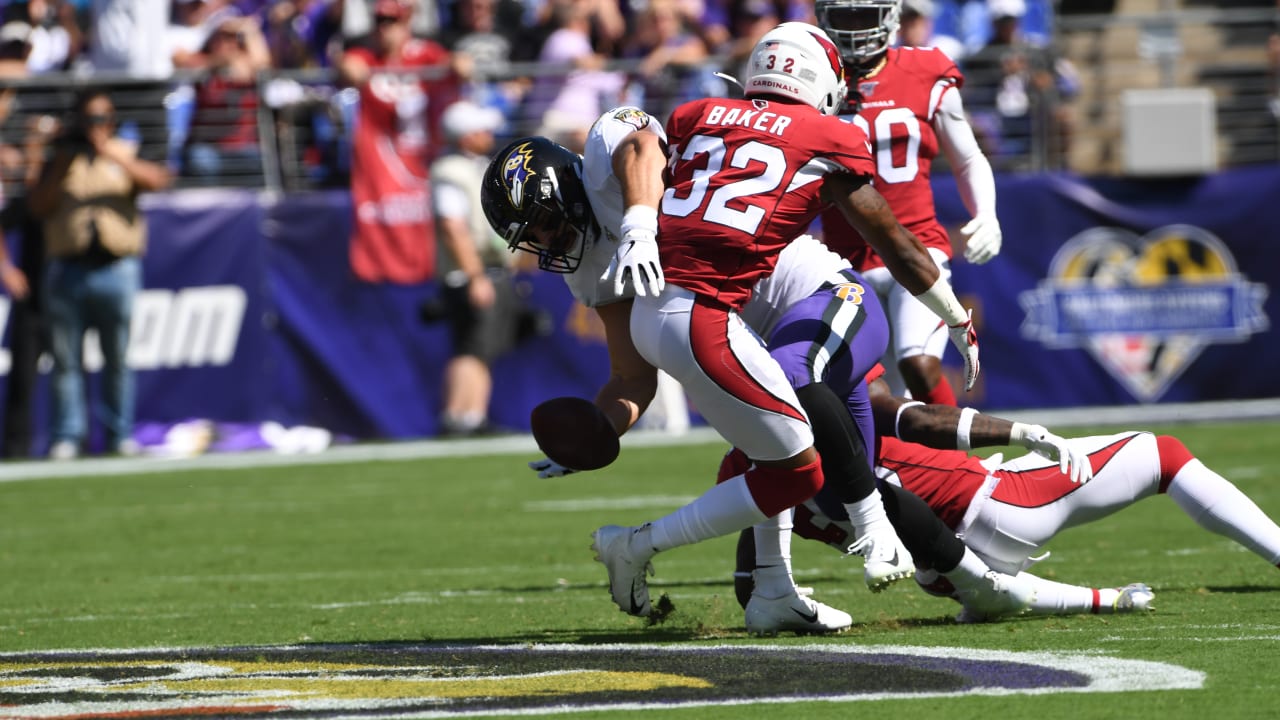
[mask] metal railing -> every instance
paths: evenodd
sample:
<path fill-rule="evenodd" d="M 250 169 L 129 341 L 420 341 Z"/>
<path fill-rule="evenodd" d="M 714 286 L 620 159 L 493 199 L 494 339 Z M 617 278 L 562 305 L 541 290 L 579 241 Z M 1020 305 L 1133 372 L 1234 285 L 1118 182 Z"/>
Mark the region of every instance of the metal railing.
<path fill-rule="evenodd" d="M 1055 28 L 1055 52 L 1073 62 L 1079 73 L 1080 95 L 1065 100 L 1050 92 L 1030 92 L 1025 122 L 1004 129 L 1003 143 L 986 146 L 995 168 L 1014 171 L 1071 170 L 1084 173 L 1114 173 L 1121 127 L 1116 98 L 1124 88 L 1209 86 L 1216 93 L 1223 166 L 1273 162 L 1280 158 L 1279 111 L 1275 70 L 1265 64 L 1267 36 L 1277 28 L 1275 10 L 1188 9 L 1170 13 L 1060 17 Z M 19 151 L 43 118 L 64 119 L 77 93 L 89 87 L 107 89 L 116 104 L 121 133 L 138 140 L 142 156 L 170 163 L 177 173 L 178 188 L 207 185 L 260 188 L 276 192 L 347 186 L 351 135 L 359 93 L 339 85 L 332 70 L 264 72 L 252 84 L 222 96 L 236 101 L 215 108 L 196 102 L 205 74 L 179 73 L 165 81 L 145 81 L 117 75 L 49 75 L 0 81 L 0 174 L 6 198 L 23 194 L 24 168 Z M 679 102 L 698 96 L 734 94 L 738 89 L 713 75 L 714 71 L 739 72 L 726 58 L 714 57 L 696 67 L 664 69 L 657 77 L 641 78 L 635 61 L 616 61 L 603 68 L 620 78 L 597 98 L 601 110 L 620 102 L 637 102 L 662 119 Z M 511 101 L 506 89 L 569 78 L 573 68 L 526 62 L 471 79 L 461 90 L 464 95 L 502 107 L 508 120 L 506 136 L 533 133 L 543 129 L 538 101 Z M 999 79 L 974 73 L 967 78 L 965 97 L 981 136 L 983 129 L 979 97 Z M 1069 134 L 1056 125 L 1065 107 L 1073 115 Z M 235 143 L 218 144 L 235 133 Z"/>
<path fill-rule="evenodd" d="M 1277 162 L 1280 158 L 1280 98 L 1276 67 L 1270 67 L 1267 48 L 1269 38 L 1280 30 L 1280 8 L 1189 8 L 1165 12 L 1064 16 L 1058 19 L 1055 36 L 1059 49 L 1081 70 L 1082 90 L 1074 106 L 1076 134 L 1083 142 L 1069 160 L 1069 167 L 1082 173 L 1118 174 L 1123 121 L 1118 97 L 1126 90 L 1182 88 L 1208 88 L 1215 97 L 1219 156 L 1223 167 Z"/>

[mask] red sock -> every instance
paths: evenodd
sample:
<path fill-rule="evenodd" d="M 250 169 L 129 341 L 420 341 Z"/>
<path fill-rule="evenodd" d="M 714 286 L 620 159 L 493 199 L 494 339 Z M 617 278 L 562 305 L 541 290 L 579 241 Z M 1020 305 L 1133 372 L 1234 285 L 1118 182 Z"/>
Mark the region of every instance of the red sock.
<path fill-rule="evenodd" d="M 754 466 L 744 474 L 746 484 L 759 510 L 769 517 L 802 503 L 812 497 L 821 489 L 824 480 L 820 459 L 815 459 L 812 463 L 798 468 L 786 469 L 770 466 Z"/>
<path fill-rule="evenodd" d="M 724 457 L 721 464 L 716 481 L 717 484 L 724 482 L 738 475 L 744 474 L 751 466 L 751 462 L 743 452 L 736 448 L 731 448 Z"/>
<path fill-rule="evenodd" d="M 1161 435 L 1156 438 L 1160 462 L 1161 477 L 1158 492 L 1163 493 L 1167 492 L 1169 485 L 1180 470 L 1194 457 L 1181 441 L 1171 436 Z"/>
<path fill-rule="evenodd" d="M 938 404 L 954 406 L 958 405 L 954 391 L 945 376 L 940 376 L 939 382 L 922 397 L 916 397 L 915 399 L 930 404 Z"/>

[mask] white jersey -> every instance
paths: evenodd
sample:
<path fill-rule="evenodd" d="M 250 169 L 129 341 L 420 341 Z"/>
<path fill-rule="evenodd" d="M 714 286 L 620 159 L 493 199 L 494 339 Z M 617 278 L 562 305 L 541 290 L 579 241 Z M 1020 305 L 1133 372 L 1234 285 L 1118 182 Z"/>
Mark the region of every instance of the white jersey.
<path fill-rule="evenodd" d="M 809 235 L 802 235 L 791 242 L 781 252 L 774 272 L 756 283 L 751 298 L 740 312 L 742 320 L 763 338 L 767 338 L 780 318 L 792 305 L 814 293 L 825 283 L 841 284 L 849 281 L 841 272 L 852 268 L 849 262 L 829 249 L 820 241 Z"/>
<path fill-rule="evenodd" d="M 598 236 L 588 239 L 579 268 L 564 277 L 574 297 L 585 306 L 594 307 L 633 297 L 633 289 L 629 284 L 622 294 L 615 293 L 610 271 L 619 242 L 624 209 L 621 183 L 613 173 L 612 155 L 622 140 L 635 131 L 651 132 L 665 142 L 665 132 L 659 120 L 634 107 L 625 106 L 606 111 L 593 125 L 586 140 L 583 159 L 583 181 L 589 202 L 600 229 Z"/>
<path fill-rule="evenodd" d="M 621 183 L 613 172 L 612 155 L 622 140 L 635 131 L 652 132 L 665 142 L 665 131 L 659 121 L 636 107 L 625 106 L 606 111 L 593 125 L 586 140 L 583 159 L 583 181 L 590 204 L 601 232 L 589 241 L 578 270 L 564 276 L 573 296 L 586 307 L 594 307 L 633 297 L 633 289 L 629 284 L 621 294 L 615 294 L 610 272 L 621 233 L 620 229 L 624 212 Z M 839 274 L 852 265 L 812 236 L 803 235 L 793 241 L 781 252 L 775 271 L 756 285 L 752 298 L 741 311 L 743 321 L 762 337 L 766 337 L 783 314 L 796 302 L 809 296 L 825 282 L 842 283 L 848 280 Z"/>

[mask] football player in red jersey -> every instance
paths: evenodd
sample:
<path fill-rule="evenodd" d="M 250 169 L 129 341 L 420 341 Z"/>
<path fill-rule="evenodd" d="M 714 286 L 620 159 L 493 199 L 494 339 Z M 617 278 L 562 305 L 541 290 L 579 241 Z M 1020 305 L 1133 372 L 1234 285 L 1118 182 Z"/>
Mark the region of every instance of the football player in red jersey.
<path fill-rule="evenodd" d="M 670 152 L 669 179 L 659 218 L 659 252 L 666 285 L 660 294 L 635 298 L 630 320 L 633 343 L 645 360 L 675 376 L 706 420 L 752 460 L 752 466 L 669 515 L 639 527 L 604 526 L 593 532 L 593 550 L 608 570 L 612 597 L 622 610 L 641 617 L 652 613 L 645 573 L 652 572 L 650 559 L 658 552 L 733 532 L 771 519 L 815 494 L 824 482 L 807 417 L 783 370 L 738 314 L 758 280 L 770 274 L 783 248 L 804 230 L 827 203 L 834 203 L 874 246 L 899 280 L 949 326 L 951 338 L 964 355 L 969 386 L 978 372 L 977 342 L 968 316 L 919 241 L 898 222 L 870 181 L 873 173 L 870 145 L 834 116 L 843 103 L 845 92 L 842 64 L 834 44 L 818 28 L 804 23 L 784 23 L 765 35 L 753 51 L 743 99 L 704 99 L 679 106 L 667 125 Z M 893 542 L 894 560 L 905 560 L 908 552 Z"/>
<path fill-rule="evenodd" d="M 1205 466 L 1175 437 L 1138 431 L 1065 439 L 1061 453 L 1064 463 L 1052 463 L 1036 453 L 1005 461 L 999 455 L 983 460 L 963 451 L 1008 434 L 1014 440 L 1047 433 L 1042 427 L 1015 423 L 973 411 L 912 405 L 890 396 L 885 385 L 873 382 L 870 388 L 877 426 L 896 429 L 881 439 L 877 462 L 883 478 L 918 495 L 992 568 L 1030 582 L 1037 594 L 1028 611 L 1034 614 L 1095 613 L 1147 609 L 1154 594 L 1140 582 L 1125 587 L 1096 589 L 1052 582 L 1023 571 L 1046 556 L 1044 546 L 1060 532 L 1108 516 L 1145 498 L 1164 493 L 1200 527 L 1233 540 L 1273 565 L 1280 566 L 1280 527 L 1229 481 Z M 916 578 L 930 592 L 947 595 L 950 589 L 926 571 Z M 909 441 L 927 442 L 934 447 L 944 447 L 948 425 L 956 424 L 955 450 L 932 450 Z M 1087 469 L 1092 476 L 1063 475 L 1063 464 Z M 963 611 L 960 619 L 981 619 Z"/>
<path fill-rule="evenodd" d="M 869 386 L 878 434 L 877 473 L 883 480 L 918 495 L 994 571 L 1015 575 L 1035 592 L 1027 611 L 1033 614 L 1108 613 L 1150 609 L 1154 593 L 1142 582 L 1114 588 L 1094 588 L 1055 582 L 1027 573 L 1025 569 L 1047 556 L 1043 548 L 1061 531 L 1104 518 L 1147 497 L 1164 493 L 1200 527 L 1233 540 L 1271 564 L 1280 567 L 1280 527 L 1228 480 L 1204 465 L 1175 437 L 1138 431 L 1068 439 L 1057 438 L 1042 427 L 1017 423 L 966 409 L 906 402 L 890 394 L 886 384 L 872 379 Z M 796 509 L 794 533 L 842 549 L 851 533 L 836 504 L 819 495 Z M 965 606 L 957 619 L 966 622 L 995 619 L 956 595 L 946 579 L 927 569 L 917 571 L 917 580 L 928 592 L 961 600 Z M 1041 450 L 1005 462 L 1000 454 L 984 459 L 967 454 L 969 447 L 1018 444 L 1034 449 L 1044 443 L 1058 446 L 1056 453 Z"/>
<path fill-rule="evenodd" d="M 996 215 L 996 191 L 990 163 L 983 154 L 966 119 L 960 95 L 963 77 L 952 60 L 939 50 L 930 48 L 889 47 L 898 26 L 901 0 L 816 0 L 815 13 L 819 23 L 839 47 L 850 81 L 849 99 L 840 116 L 870 137 L 875 159 L 875 185 L 901 222 L 922 241 L 937 264 L 942 277 L 949 282 L 952 247 L 947 231 L 937 220 L 930 181 L 931 164 L 940 151 L 946 156 L 972 220 L 961 229 L 967 261 L 981 265 L 998 254 L 1003 238 Z M 823 213 L 824 239 L 830 247 L 847 257 L 875 289 L 889 317 L 893 337 L 885 363 L 893 391 L 930 403 L 956 404 L 955 393 L 943 375 L 940 360 L 946 348 L 946 338 L 933 315 L 891 276 L 872 246 L 836 212 Z"/>

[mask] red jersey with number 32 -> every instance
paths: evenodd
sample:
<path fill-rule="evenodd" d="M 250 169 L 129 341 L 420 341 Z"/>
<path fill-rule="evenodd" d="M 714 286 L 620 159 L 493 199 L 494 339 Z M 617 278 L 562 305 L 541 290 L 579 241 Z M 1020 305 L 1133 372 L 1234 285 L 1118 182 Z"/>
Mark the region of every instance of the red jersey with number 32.
<path fill-rule="evenodd" d="M 822 208 L 819 192 L 825 175 L 844 172 L 869 178 L 873 171 L 870 148 L 864 135 L 833 116 L 825 116 L 807 105 L 766 100 L 713 98 L 689 102 L 674 109 L 667 126 L 670 159 L 668 188 L 661 204 L 659 246 L 666 281 L 739 309 L 747 302 L 756 281 L 772 272 L 781 250 L 794 238 L 804 233 Z"/>
<path fill-rule="evenodd" d="M 886 63 L 877 73 L 851 84 L 850 105 L 840 117 L 870 137 L 875 153 L 875 187 L 886 200 L 901 224 L 914 233 L 925 246 L 942 250 L 949 258 L 952 254 L 950 240 L 945 228 L 937 221 L 930 181 L 931 164 L 940 149 L 933 122 L 944 93 L 963 85 L 963 77 L 952 60 L 936 48 L 892 48 L 887 51 Z M 882 261 L 837 210 L 822 213 L 823 233 L 826 244 L 861 270 L 884 266 Z M 858 115 L 853 115 L 854 89 L 862 98 Z"/>

